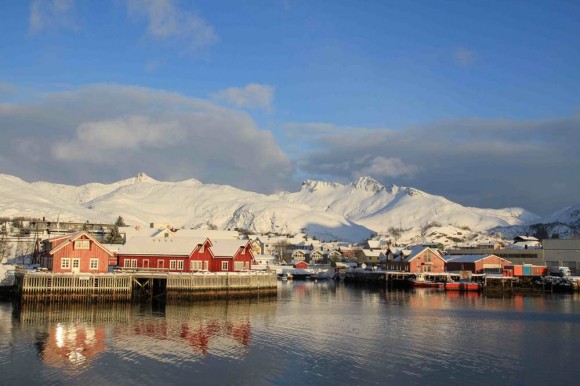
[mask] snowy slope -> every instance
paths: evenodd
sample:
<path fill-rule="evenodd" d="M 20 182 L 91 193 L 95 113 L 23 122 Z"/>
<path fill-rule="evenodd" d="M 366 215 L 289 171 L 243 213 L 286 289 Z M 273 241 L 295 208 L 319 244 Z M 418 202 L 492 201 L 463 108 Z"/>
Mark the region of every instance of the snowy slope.
<path fill-rule="evenodd" d="M 20 216 L 38 218 L 45 217 L 55 219 L 58 217 L 64 221 L 77 221 L 81 222 L 94 217 L 94 213 L 86 209 L 51 191 L 30 184 L 16 177 L 0 174 L 0 215 L 4 217 L 16 217 Z"/>
<path fill-rule="evenodd" d="M 420 227 L 434 221 L 446 225 L 468 227 L 475 230 L 482 231 L 495 226 L 501 226 L 523 224 L 540 218 L 520 208 L 512 208 L 497 210 L 464 207 L 450 201 L 443 197 L 429 194 L 413 188 L 403 187 L 392 185 L 385 186 L 370 177 L 361 177 L 355 182 L 345 185 L 315 181 L 306 181 L 299 192 L 282 194 L 279 198 L 292 202 L 304 203 L 319 210 L 340 214 L 353 221 L 380 232 L 386 231 L 390 227 L 407 229 Z"/>
<path fill-rule="evenodd" d="M 368 238 L 372 231 L 384 233 L 390 228 L 412 229 L 409 238 L 428 223 L 447 229 L 455 236 L 457 229 L 469 229 L 475 232 L 484 231 L 492 227 L 529 224 L 537 221 L 538 217 L 520 208 L 495 210 L 463 207 L 444 198 L 411 188 L 392 185 L 385 186 L 368 177 L 363 177 L 350 184 L 341 184 L 318 181 L 306 181 L 299 192 L 267 195 L 240 190 L 226 185 L 204 184 L 194 179 L 177 182 L 160 182 L 141 173 L 135 177 L 110 184 L 94 183 L 76 187 L 45 182 L 28 183 L 15 177 L 0 174 L 0 216 L 18 216 L 55 218 L 59 216 L 62 221 L 113 222 L 120 214 L 128 224 L 168 223 L 177 227 L 199 227 L 214 225 L 221 229 L 239 228 L 259 232 L 297 233 L 304 229 L 309 234 L 324 240 L 337 239 L 349 241 L 358 241 Z"/>

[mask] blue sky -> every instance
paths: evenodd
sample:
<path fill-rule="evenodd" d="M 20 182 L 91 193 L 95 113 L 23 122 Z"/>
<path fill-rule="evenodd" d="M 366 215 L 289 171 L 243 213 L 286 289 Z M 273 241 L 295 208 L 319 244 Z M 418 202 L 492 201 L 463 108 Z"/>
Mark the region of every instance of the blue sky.
<path fill-rule="evenodd" d="M 92 1 L 57 0 L 9 1 L 0 3 L 0 172 L 17 175 L 28 181 L 40 179 L 63 183 L 111 182 L 143 171 L 161 180 L 197 178 L 204 182 L 225 183 L 245 189 L 266 192 L 298 189 L 300 179 L 320 179 L 347 182 L 367 173 L 381 182 L 413 186 L 467 205 L 490 207 L 522 206 L 541 215 L 578 202 L 580 161 L 577 153 L 580 107 L 580 3 L 571 1 L 230 1 L 114 0 Z M 550 188 L 537 189 L 538 179 Z M 22 152 L 33 155 L 15 161 Z"/>

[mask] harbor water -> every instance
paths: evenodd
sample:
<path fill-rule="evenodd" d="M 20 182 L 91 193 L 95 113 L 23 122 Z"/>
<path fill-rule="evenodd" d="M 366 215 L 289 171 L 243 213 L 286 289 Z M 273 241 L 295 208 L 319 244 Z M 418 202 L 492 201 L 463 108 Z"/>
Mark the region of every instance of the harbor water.
<path fill-rule="evenodd" d="M 278 282 L 278 297 L 158 304 L 28 304 L 0 303 L 0 385 L 224 385 L 229 384 L 252 385 L 399 385 L 404 384 L 427 385 L 526 385 L 577 384 L 580 378 L 577 367 L 580 360 L 580 293 L 490 297 L 477 293 L 460 294 L 427 289 L 397 290 L 323 281 L 319 282 Z"/>

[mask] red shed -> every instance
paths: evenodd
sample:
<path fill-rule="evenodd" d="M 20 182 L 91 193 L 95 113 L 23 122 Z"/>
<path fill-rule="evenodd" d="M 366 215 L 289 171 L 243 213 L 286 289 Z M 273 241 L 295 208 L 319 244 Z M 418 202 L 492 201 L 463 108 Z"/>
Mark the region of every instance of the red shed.
<path fill-rule="evenodd" d="M 427 247 L 419 246 L 421 247 L 416 247 L 410 250 L 403 250 L 401 254 L 394 258 L 392 262 L 388 263 L 388 268 L 412 273 L 431 272 L 441 273 L 445 271 L 445 261 L 438 250 Z"/>
<path fill-rule="evenodd" d="M 502 274 L 504 268 L 512 264 L 510 261 L 492 254 L 487 255 L 484 254 L 480 255 L 452 255 L 446 256 L 447 266 L 447 272 L 462 271 L 470 271 L 475 274 L 493 273 L 494 274 Z"/>
<path fill-rule="evenodd" d="M 109 269 L 109 258 L 113 257 L 113 253 L 101 244 L 92 236 L 87 232 L 82 231 L 74 233 L 56 237 L 49 239 L 43 241 L 44 249 L 41 258 L 41 265 L 56 273 L 106 273 Z"/>
<path fill-rule="evenodd" d="M 304 261 L 296 261 L 298 262 L 293 262 L 293 266 L 294 268 L 303 269 L 307 269 L 309 265 Z"/>

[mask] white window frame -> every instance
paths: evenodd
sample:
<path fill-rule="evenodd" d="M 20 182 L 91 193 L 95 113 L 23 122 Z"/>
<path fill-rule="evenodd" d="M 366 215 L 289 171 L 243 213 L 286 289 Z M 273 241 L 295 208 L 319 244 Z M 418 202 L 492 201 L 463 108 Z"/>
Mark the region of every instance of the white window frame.
<path fill-rule="evenodd" d="M 177 270 L 183 271 L 184 267 L 184 261 L 182 260 L 178 260 L 177 263 Z"/>
<path fill-rule="evenodd" d="M 234 262 L 234 271 L 242 271 L 243 269 L 244 263 L 240 261 L 241 262 L 236 262 L 238 261 Z"/>
<path fill-rule="evenodd" d="M 62 258 L 61 261 L 61 269 L 70 269 L 71 266 L 70 261 L 72 259 L 68 258 Z"/>
<path fill-rule="evenodd" d="M 204 261 L 204 269 L 205 271 L 209 271 L 209 261 L 205 260 L 207 261 Z"/>
<path fill-rule="evenodd" d="M 193 271 L 198 271 L 202 270 L 202 261 L 198 260 L 192 260 L 190 263 L 190 270 Z"/>
<path fill-rule="evenodd" d="M 81 249 L 86 250 L 90 249 L 90 240 L 86 239 L 78 239 L 80 240 L 75 240 L 74 245 L 74 249 Z"/>
<path fill-rule="evenodd" d="M 131 267 L 133 268 L 137 268 L 138 266 L 138 260 L 136 259 L 131 259 Z"/>
<path fill-rule="evenodd" d="M 131 266 L 131 260 L 127 258 L 123 259 L 123 267 L 126 268 L 130 268 Z"/>
<path fill-rule="evenodd" d="M 91 258 L 90 261 L 90 266 L 89 266 L 91 270 L 98 270 L 99 266 L 99 259 L 97 258 Z"/>
<path fill-rule="evenodd" d="M 170 260 L 170 264 L 169 269 L 172 270 L 176 270 L 177 264 L 176 260 Z"/>
<path fill-rule="evenodd" d="M 229 270 L 229 266 L 228 261 L 222 261 L 221 264 L 221 270 L 223 271 L 227 271 Z"/>

